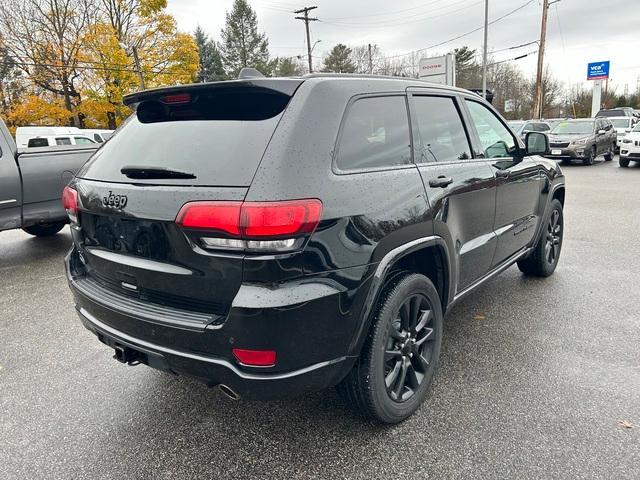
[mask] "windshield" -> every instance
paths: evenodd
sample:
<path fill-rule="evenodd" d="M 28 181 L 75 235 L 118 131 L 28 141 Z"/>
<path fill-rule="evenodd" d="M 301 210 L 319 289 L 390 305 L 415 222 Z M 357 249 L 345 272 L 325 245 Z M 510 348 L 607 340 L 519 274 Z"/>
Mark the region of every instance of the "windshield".
<path fill-rule="evenodd" d="M 594 125 L 594 121 L 566 121 L 560 123 L 555 127 L 553 129 L 551 133 L 558 134 L 589 134 L 593 133 Z"/>
<path fill-rule="evenodd" d="M 620 119 L 611 119 L 612 125 L 616 128 L 627 128 L 629 127 L 630 119 L 628 118 L 624 118 Z"/>

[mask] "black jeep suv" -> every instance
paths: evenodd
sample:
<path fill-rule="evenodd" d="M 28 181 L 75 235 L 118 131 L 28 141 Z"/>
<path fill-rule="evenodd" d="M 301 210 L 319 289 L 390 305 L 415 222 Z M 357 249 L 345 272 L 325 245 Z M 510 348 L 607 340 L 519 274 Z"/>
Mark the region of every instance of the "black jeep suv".
<path fill-rule="evenodd" d="M 142 363 L 171 372 L 197 377 L 235 397 L 270 399 L 334 386 L 364 414 L 391 424 L 407 418 L 424 400 L 438 362 L 445 313 L 468 292 L 516 262 L 525 275 L 548 276 L 555 270 L 562 247 L 564 179 L 558 165 L 537 155 L 548 153 L 547 136 L 532 131 L 522 143 L 490 105 L 473 92 L 406 79 L 364 76 L 312 75 L 287 79 L 258 78 L 157 89 L 130 95 L 124 102 L 137 112 L 98 150 L 64 191 L 64 204 L 72 222 L 73 248 L 66 258 L 67 274 L 81 321 L 125 363 Z"/>

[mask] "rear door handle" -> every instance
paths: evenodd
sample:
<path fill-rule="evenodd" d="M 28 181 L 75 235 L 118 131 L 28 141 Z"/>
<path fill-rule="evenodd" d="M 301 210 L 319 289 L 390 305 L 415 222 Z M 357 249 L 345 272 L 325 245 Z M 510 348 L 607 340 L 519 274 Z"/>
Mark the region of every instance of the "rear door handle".
<path fill-rule="evenodd" d="M 440 176 L 435 179 L 433 179 L 429 180 L 429 186 L 433 188 L 444 188 L 453 183 L 453 179 L 450 177 Z"/>

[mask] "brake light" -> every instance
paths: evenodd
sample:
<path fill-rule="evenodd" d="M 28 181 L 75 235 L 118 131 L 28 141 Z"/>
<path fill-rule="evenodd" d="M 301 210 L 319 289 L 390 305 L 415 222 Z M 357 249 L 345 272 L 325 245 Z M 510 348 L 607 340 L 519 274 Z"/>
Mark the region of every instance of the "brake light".
<path fill-rule="evenodd" d="M 274 366 L 276 362 L 276 352 L 271 350 L 250 350 L 233 348 L 232 352 L 237 361 L 244 365 L 265 367 Z"/>
<path fill-rule="evenodd" d="M 71 222 L 77 223 L 78 203 L 78 195 L 76 190 L 68 186 L 65 186 L 62 193 L 62 200 L 63 206 Z"/>
<path fill-rule="evenodd" d="M 216 232 L 220 235 L 202 237 L 201 242 L 205 248 L 240 249 L 261 251 L 268 250 L 282 251 L 295 249 L 300 246 L 300 237 L 313 232 L 319 223 L 322 213 L 322 203 L 317 198 L 275 202 L 242 202 L 208 201 L 189 202 L 182 207 L 176 218 L 176 222 L 184 228 Z"/>
<path fill-rule="evenodd" d="M 167 104 L 183 104 L 191 102 L 191 95 L 188 93 L 179 93 L 177 94 L 171 94 L 161 97 L 162 101 Z"/>

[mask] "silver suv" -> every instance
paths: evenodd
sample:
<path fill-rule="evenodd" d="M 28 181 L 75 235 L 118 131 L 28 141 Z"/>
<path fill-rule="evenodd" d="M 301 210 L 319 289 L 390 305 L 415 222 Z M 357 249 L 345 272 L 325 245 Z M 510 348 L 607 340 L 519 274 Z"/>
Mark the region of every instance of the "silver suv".
<path fill-rule="evenodd" d="M 575 119 L 563 121 L 556 125 L 549 134 L 550 148 L 549 158 L 557 159 L 567 163 L 574 159 L 581 160 L 586 165 L 592 165 L 598 155 L 603 154 L 606 161 L 611 161 L 614 157 L 617 139 L 616 132 L 609 118 L 601 118 Z"/>

